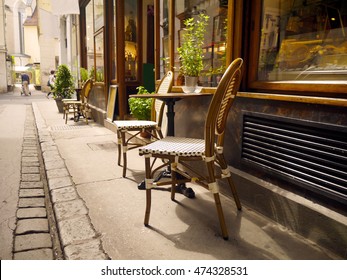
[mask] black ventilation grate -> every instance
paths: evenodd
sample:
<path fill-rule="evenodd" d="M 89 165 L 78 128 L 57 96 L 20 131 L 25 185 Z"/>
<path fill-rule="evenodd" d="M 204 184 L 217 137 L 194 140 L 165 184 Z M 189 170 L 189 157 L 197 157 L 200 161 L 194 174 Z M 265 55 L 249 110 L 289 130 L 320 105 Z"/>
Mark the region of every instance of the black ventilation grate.
<path fill-rule="evenodd" d="M 247 161 L 262 167 L 282 177 L 303 187 L 343 203 L 347 205 L 347 127 L 328 125 L 274 116 L 259 114 L 245 113 L 243 120 L 243 129 L 242 158 Z"/>

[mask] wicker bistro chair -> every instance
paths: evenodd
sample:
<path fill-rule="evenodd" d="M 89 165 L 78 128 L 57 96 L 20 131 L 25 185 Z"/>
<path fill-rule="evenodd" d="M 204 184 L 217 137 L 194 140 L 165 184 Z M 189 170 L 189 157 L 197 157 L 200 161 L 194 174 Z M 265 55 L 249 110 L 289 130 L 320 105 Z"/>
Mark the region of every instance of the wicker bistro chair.
<path fill-rule="evenodd" d="M 205 139 L 200 139 L 177 137 L 167 137 L 147 145 L 139 149 L 139 154 L 145 156 L 146 184 L 146 207 L 144 223 L 148 227 L 151 207 L 151 188 L 166 184 L 168 182 L 154 182 L 153 177 L 155 172 L 167 165 L 171 165 L 171 179 L 169 183 L 172 185 L 171 190 L 171 199 L 175 200 L 175 187 L 180 184 L 186 182 L 196 182 L 212 192 L 214 197 L 223 238 L 228 240 L 228 234 L 221 205 L 219 194 L 219 189 L 216 180 L 218 178 L 226 178 L 228 182 L 234 198 L 237 208 L 241 211 L 241 204 L 223 153 L 224 138 L 227 116 L 239 88 L 242 74 L 241 71 L 243 61 L 240 57 L 231 63 L 224 74 L 211 101 L 205 123 Z M 195 168 L 187 164 L 190 161 L 202 161 L 208 170 L 203 175 Z M 163 159 L 164 164 L 154 169 L 153 164 L 157 158 Z M 218 165 L 221 169 L 221 175 L 217 175 L 216 168 Z"/>
<path fill-rule="evenodd" d="M 88 124 L 88 119 L 89 115 L 87 115 L 87 109 L 86 111 L 88 100 L 89 94 L 92 87 L 92 80 L 88 79 L 83 86 L 83 87 L 80 93 L 80 100 L 74 99 L 63 99 L 63 117 L 65 120 L 65 125 L 67 122 L 69 113 L 73 113 L 75 122 L 79 121 L 80 116 L 82 115 L 85 119 L 87 124 Z"/>
<path fill-rule="evenodd" d="M 143 142 L 138 140 L 137 137 L 140 133 L 145 131 L 149 133 L 151 137 L 150 140 L 153 141 L 163 138 L 162 127 L 163 115 L 165 104 L 163 101 L 157 99 L 153 99 L 151 113 L 151 121 L 141 120 L 118 120 L 113 122 L 116 126 L 118 142 L 118 165 L 121 166 L 121 154 L 123 154 L 123 172 L 122 176 L 126 178 L 127 162 L 127 151 L 137 148 L 144 145 L 148 144 L 148 142 Z M 166 75 L 162 79 L 158 85 L 156 93 L 164 94 L 170 92 L 173 84 L 173 73 L 169 70 Z M 131 134 L 127 132 L 132 132 Z"/>

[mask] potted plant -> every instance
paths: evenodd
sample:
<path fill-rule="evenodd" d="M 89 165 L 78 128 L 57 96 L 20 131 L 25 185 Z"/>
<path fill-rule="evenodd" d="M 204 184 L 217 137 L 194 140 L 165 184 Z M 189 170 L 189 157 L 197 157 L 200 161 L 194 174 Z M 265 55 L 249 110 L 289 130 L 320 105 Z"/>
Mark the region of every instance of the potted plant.
<path fill-rule="evenodd" d="M 62 64 L 60 65 L 59 65 L 56 73 L 56 77 L 53 92 L 53 97 L 55 100 L 57 104 L 59 112 L 63 113 L 63 108 L 62 99 L 70 99 L 75 91 L 74 80 L 71 72 L 67 65 L 63 64 Z"/>
<path fill-rule="evenodd" d="M 180 74 L 184 75 L 185 79 L 185 92 L 194 92 L 196 87 L 199 75 L 203 68 L 203 52 L 202 47 L 204 43 L 204 39 L 209 17 L 201 12 L 197 17 L 193 17 L 189 18 L 184 21 L 185 28 L 183 34 L 182 42 L 181 46 L 177 48 L 181 65 L 180 70 Z"/>
<path fill-rule="evenodd" d="M 152 98 L 129 98 L 129 104 L 130 112 L 136 119 L 141 120 L 150 120 L 151 118 L 151 114 Z M 141 86 L 140 86 L 136 88 L 138 90 L 137 94 L 147 94 L 149 93 L 145 87 Z"/>
<path fill-rule="evenodd" d="M 136 119 L 141 120 L 151 120 L 151 111 L 153 99 L 151 98 L 129 98 L 129 104 L 130 112 Z M 143 86 L 136 87 L 138 91 L 137 94 L 149 94 L 148 90 Z M 142 132 L 141 132 L 140 136 L 144 138 L 150 138 L 151 134 L 145 131 L 144 131 Z"/>
<path fill-rule="evenodd" d="M 83 86 L 85 82 L 89 79 L 89 75 L 88 70 L 82 67 L 81 66 L 80 70 L 81 86 Z"/>

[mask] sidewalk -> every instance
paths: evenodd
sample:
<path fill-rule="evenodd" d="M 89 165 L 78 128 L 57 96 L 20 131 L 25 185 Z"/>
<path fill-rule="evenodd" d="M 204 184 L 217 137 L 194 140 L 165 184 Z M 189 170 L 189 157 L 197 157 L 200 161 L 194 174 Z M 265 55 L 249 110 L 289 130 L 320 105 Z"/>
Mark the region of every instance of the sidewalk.
<path fill-rule="evenodd" d="M 127 178 L 122 178 L 122 168 L 117 165 L 117 144 L 116 134 L 91 120 L 88 126 L 82 119 L 77 123 L 69 119 L 66 125 L 53 100 L 33 103 L 33 107 L 50 191 L 64 253 L 66 259 L 120 259 L 124 260 L 157 259 L 169 260 L 174 259 L 199 259 L 203 260 L 228 259 L 336 259 L 339 258 L 253 211 L 243 204 L 243 212 L 238 212 L 232 200 L 222 195 L 222 204 L 229 233 L 229 241 L 224 241 L 220 235 L 220 230 L 212 196 L 209 192 L 198 186 L 193 186 L 196 195 L 196 199 L 189 199 L 181 195 L 176 195 L 177 203 L 171 201 L 168 189 L 154 190 L 150 223 L 151 227 L 147 228 L 143 225 L 145 205 L 145 191 L 138 190 L 137 185 L 144 177 L 144 159 L 139 156 L 136 149 L 129 152 Z"/>

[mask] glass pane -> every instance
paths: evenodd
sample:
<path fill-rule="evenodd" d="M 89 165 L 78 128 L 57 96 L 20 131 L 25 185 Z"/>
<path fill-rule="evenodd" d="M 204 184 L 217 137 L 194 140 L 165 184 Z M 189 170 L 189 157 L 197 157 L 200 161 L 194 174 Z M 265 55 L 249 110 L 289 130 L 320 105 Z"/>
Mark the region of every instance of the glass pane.
<path fill-rule="evenodd" d="M 86 37 L 87 57 L 87 66 L 88 72 L 90 72 L 94 66 L 94 43 L 93 36 L 94 38 L 93 19 L 93 3 L 91 0 L 90 2 L 86 7 Z"/>
<path fill-rule="evenodd" d="M 103 1 L 105 0 L 94 0 L 94 13 L 95 21 L 94 19 L 95 32 L 99 30 L 100 28 L 104 26 L 103 8 Z"/>
<path fill-rule="evenodd" d="M 340 0 L 336 1 L 302 0 L 264 0 L 263 4 L 260 47 L 258 70 L 258 80 L 267 81 L 306 80 L 345 80 L 347 72 L 347 40 L 346 36 L 347 14 L 347 1 Z"/>
<path fill-rule="evenodd" d="M 117 65 L 116 61 L 117 47 L 117 25 L 116 21 L 117 11 L 116 12 L 117 7 L 116 2 L 118 0 L 114 0 L 113 2 L 114 12 L 114 28 L 113 26 L 114 32 L 114 54 L 113 71 L 113 79 L 116 79 L 117 75 Z"/>
<path fill-rule="evenodd" d="M 137 53 L 138 49 L 137 42 L 137 25 L 138 27 L 137 18 L 137 0 L 126 0 L 125 3 L 125 77 L 126 81 L 132 81 L 137 80 Z"/>
<path fill-rule="evenodd" d="M 180 21 L 174 25 L 178 27 L 175 36 L 175 68 L 177 72 L 180 67 L 180 64 L 177 49 L 181 44 L 184 32 L 184 22 L 187 18 L 196 17 L 201 13 L 208 15 L 209 19 L 206 29 L 205 38 L 203 49 L 204 58 L 203 60 L 204 68 L 199 78 L 199 84 L 206 87 L 211 86 L 217 86 L 220 79 L 226 68 L 226 34 L 228 1 L 213 0 L 207 1 L 176 1 L 176 21 Z M 175 84 L 180 85 L 183 83 L 181 75 L 176 73 L 177 80 Z"/>
<path fill-rule="evenodd" d="M 104 80 L 104 43 L 103 32 L 101 32 L 95 36 L 95 81 L 99 82 L 103 82 Z"/>
<path fill-rule="evenodd" d="M 160 43 L 161 45 L 161 51 L 160 55 L 161 63 L 160 77 L 163 77 L 166 72 L 170 70 L 169 46 L 169 27 L 168 6 L 168 0 L 163 0 L 163 4 L 160 7 L 160 14 L 161 18 L 160 20 L 161 24 L 160 33 L 160 38 L 162 38 Z"/>
<path fill-rule="evenodd" d="M 79 76 L 79 63 L 78 48 L 77 50 L 78 44 L 77 38 L 78 34 L 78 25 L 76 24 L 77 20 L 76 21 L 76 15 L 73 15 L 75 18 L 72 22 L 71 29 L 71 55 L 72 53 L 71 60 L 71 70 L 77 87 L 77 84 L 79 79 L 78 74 Z"/>

